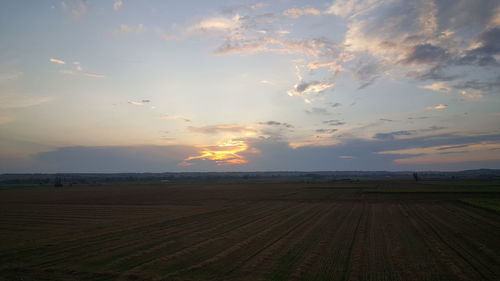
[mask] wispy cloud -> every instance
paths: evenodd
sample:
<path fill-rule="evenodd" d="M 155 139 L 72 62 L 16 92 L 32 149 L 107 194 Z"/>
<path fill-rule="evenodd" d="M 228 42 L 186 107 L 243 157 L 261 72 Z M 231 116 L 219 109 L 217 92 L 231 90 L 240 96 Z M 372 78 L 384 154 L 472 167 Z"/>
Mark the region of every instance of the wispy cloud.
<path fill-rule="evenodd" d="M 284 11 L 283 14 L 284 16 L 289 18 L 296 19 L 302 16 L 307 15 L 313 15 L 317 16 L 322 14 L 321 13 L 318 9 L 312 8 L 298 8 L 294 7 L 296 8 L 291 8 Z"/>
<path fill-rule="evenodd" d="M 147 99 L 142 99 L 144 100 L 136 101 L 128 101 L 127 103 L 129 104 L 141 106 L 147 104 L 151 102 L 151 101 Z"/>
<path fill-rule="evenodd" d="M 15 109 L 31 107 L 36 106 L 47 103 L 53 100 L 55 98 L 51 97 L 33 97 L 13 95 L 3 95 L 5 96 L 0 96 L 0 109 Z"/>
<path fill-rule="evenodd" d="M 428 85 L 422 86 L 421 87 L 421 88 L 430 90 L 435 91 L 447 93 L 451 92 L 453 89 L 450 87 L 444 82 L 436 82 Z"/>
<path fill-rule="evenodd" d="M 50 62 L 58 64 L 65 65 L 66 63 L 65 61 L 58 59 L 54 58 L 50 58 L 49 61 Z"/>
<path fill-rule="evenodd" d="M 71 64 L 66 64 L 66 62 L 58 59 L 51 58 L 49 61 L 60 65 L 66 65 L 68 66 L 64 69 L 60 70 L 60 73 L 68 75 L 73 75 L 89 77 L 96 78 L 104 78 L 105 76 L 106 75 L 96 73 L 88 72 L 84 71 L 84 70 L 80 62 L 76 61 L 72 63 L 73 67 L 73 69 L 69 69 L 67 68 L 71 66 Z"/>
<path fill-rule="evenodd" d="M 146 26 L 143 24 L 132 25 L 124 24 L 120 24 L 120 26 L 116 29 L 112 31 L 113 36 L 114 35 L 117 35 L 125 33 L 136 34 L 140 34 L 146 31 Z"/>
<path fill-rule="evenodd" d="M 174 120 L 186 122 L 191 122 L 192 120 L 188 118 L 182 116 L 176 115 L 165 114 L 164 113 L 163 118 L 169 120 Z"/>
<path fill-rule="evenodd" d="M 259 122 L 258 124 L 262 125 L 273 126 L 282 127 L 280 126 L 287 128 L 293 128 L 294 126 L 288 123 L 275 121 L 269 121 L 265 122 Z"/>
<path fill-rule="evenodd" d="M 242 133 L 248 135 L 253 135 L 259 132 L 255 129 L 251 127 L 245 125 L 235 124 L 229 124 L 227 125 L 216 125 L 197 127 L 192 126 L 188 127 L 188 130 L 198 133 L 207 134 L 231 133 Z"/>
<path fill-rule="evenodd" d="M 66 0 L 61 3 L 63 10 L 69 14 L 70 14 L 73 19 L 78 20 L 88 13 L 88 4 L 86 0 Z"/>
<path fill-rule="evenodd" d="M 496 161 L 500 160 L 500 142 L 481 142 L 477 143 L 469 143 L 454 145 L 444 145 L 416 148 L 376 152 L 379 154 L 399 155 L 404 157 L 395 160 L 396 163 L 401 164 L 418 164 L 420 165 L 442 163 L 457 163 L 481 161 Z"/>
<path fill-rule="evenodd" d="M 430 106 L 425 109 L 432 110 L 442 110 L 447 108 L 449 106 L 444 104 L 440 104 L 435 106 Z"/>
<path fill-rule="evenodd" d="M 61 70 L 60 72 L 64 74 L 70 75 L 74 75 L 87 77 L 96 78 L 105 78 L 106 76 L 102 74 L 93 73 L 74 70 Z"/>
<path fill-rule="evenodd" d="M 421 136 L 422 133 L 430 133 L 445 129 L 447 128 L 443 127 L 433 126 L 431 127 L 422 129 L 414 130 L 403 130 L 395 131 L 384 133 L 376 133 L 373 137 L 374 139 L 381 140 L 393 140 L 402 137 L 414 137 Z"/>
<path fill-rule="evenodd" d="M 357 157 L 346 155 L 340 155 L 342 156 L 338 156 L 338 158 L 343 159 L 354 159 Z"/>
<path fill-rule="evenodd" d="M 116 12 L 118 10 L 122 7 L 123 3 L 122 0 L 115 0 L 113 4 L 113 8 Z"/>

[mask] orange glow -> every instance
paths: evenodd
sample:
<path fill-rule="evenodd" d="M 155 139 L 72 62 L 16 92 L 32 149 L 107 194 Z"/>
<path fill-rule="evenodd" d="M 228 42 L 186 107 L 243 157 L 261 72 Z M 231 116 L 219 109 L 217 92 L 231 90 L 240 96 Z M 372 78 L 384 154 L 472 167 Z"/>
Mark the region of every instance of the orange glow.
<path fill-rule="evenodd" d="M 239 140 L 237 141 L 231 140 L 224 142 L 220 143 L 214 146 L 206 146 L 202 147 L 199 155 L 186 158 L 183 162 L 178 165 L 183 166 L 189 166 L 192 164 L 187 161 L 198 159 L 205 160 L 209 160 L 216 161 L 216 165 L 228 165 L 245 164 L 248 162 L 243 156 L 238 154 L 239 153 L 248 150 L 248 145 L 243 141 Z"/>

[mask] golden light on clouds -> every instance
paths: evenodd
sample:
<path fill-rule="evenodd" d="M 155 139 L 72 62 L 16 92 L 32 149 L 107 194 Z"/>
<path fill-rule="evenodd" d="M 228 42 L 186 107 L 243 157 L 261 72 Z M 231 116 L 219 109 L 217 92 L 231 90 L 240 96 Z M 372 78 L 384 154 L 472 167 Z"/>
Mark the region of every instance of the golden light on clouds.
<path fill-rule="evenodd" d="M 393 161 L 399 164 L 426 164 L 449 163 L 456 163 L 480 161 L 496 161 L 500 160 L 500 142 L 481 142 L 479 143 L 467 144 L 445 145 L 419 148 L 415 148 L 387 151 L 377 152 L 377 154 L 391 154 L 405 156 L 407 156 Z"/>
<path fill-rule="evenodd" d="M 213 146 L 202 146 L 199 155 L 193 156 L 186 158 L 183 162 L 178 165 L 183 166 L 189 166 L 193 164 L 188 161 L 199 159 L 202 160 L 208 160 L 215 161 L 217 165 L 224 165 L 245 164 L 248 162 L 240 153 L 245 151 L 249 148 L 247 143 L 243 141 L 239 140 L 231 140 L 219 143 Z"/>

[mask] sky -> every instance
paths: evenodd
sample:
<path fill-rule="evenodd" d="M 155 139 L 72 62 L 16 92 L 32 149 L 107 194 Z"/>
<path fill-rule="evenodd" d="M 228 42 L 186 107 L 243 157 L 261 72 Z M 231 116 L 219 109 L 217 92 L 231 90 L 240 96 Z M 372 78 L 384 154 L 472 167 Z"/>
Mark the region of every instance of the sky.
<path fill-rule="evenodd" d="M 456 170 L 500 167 L 500 2 L 496 0 L 394 0 L 255 1 L 65 0 L 11 0 L 0 3 L 0 173 L 256 171 L 396 170 Z"/>

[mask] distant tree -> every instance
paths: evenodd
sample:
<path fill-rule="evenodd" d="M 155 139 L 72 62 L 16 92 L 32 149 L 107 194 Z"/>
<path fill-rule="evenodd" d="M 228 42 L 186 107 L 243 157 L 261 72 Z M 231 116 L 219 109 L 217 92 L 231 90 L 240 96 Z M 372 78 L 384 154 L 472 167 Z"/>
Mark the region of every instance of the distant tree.
<path fill-rule="evenodd" d="M 413 176 L 414 179 L 417 183 L 420 179 L 419 175 L 415 172 L 414 171 Z"/>
<path fill-rule="evenodd" d="M 60 177 L 56 177 L 58 178 L 55 178 L 54 183 L 54 187 L 63 187 L 62 179 Z"/>

